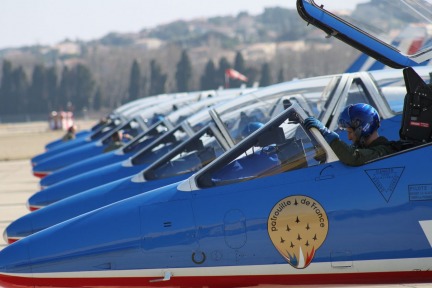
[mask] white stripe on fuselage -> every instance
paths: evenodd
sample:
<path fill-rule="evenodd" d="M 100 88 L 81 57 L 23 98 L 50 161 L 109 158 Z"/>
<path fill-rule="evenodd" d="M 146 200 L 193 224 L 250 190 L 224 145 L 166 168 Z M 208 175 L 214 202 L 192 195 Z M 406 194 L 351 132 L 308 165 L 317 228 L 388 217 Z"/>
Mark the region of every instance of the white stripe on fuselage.
<path fill-rule="evenodd" d="M 298 269 L 294 268 L 288 264 L 229 266 L 213 267 L 204 267 L 172 268 L 129 270 L 88 271 L 72 272 L 40 273 L 0 273 L 0 274 L 20 277 L 33 278 L 102 278 L 125 277 L 162 277 L 166 272 L 170 272 L 174 277 L 179 276 L 234 276 L 255 275 L 259 276 L 272 275 L 297 275 L 320 274 L 366 273 L 381 272 L 396 272 L 428 270 L 432 270 L 432 258 L 403 258 L 401 259 L 377 260 L 354 261 L 352 267 L 340 267 L 332 268 L 331 262 L 313 263 L 304 269 Z"/>

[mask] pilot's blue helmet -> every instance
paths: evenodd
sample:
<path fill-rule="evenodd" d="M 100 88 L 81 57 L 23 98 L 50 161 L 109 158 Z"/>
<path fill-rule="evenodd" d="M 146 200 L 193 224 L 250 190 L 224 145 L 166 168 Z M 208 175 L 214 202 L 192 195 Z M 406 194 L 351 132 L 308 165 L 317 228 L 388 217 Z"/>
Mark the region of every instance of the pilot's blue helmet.
<path fill-rule="evenodd" d="M 158 122 L 163 120 L 164 118 L 164 116 L 160 114 L 156 114 L 152 117 L 151 121 L 151 125 L 156 124 Z"/>
<path fill-rule="evenodd" d="M 357 104 L 352 104 L 345 107 L 340 116 L 338 120 L 338 124 L 341 129 L 349 128 L 353 129 L 356 136 L 360 142 L 364 141 L 368 137 L 375 131 L 379 128 L 380 124 L 380 117 L 378 113 L 375 108 L 370 105 L 362 103 Z"/>
<path fill-rule="evenodd" d="M 264 124 L 260 122 L 249 122 L 242 131 L 241 134 L 242 139 L 246 138 L 247 137 L 254 132 L 260 128 L 264 126 Z"/>

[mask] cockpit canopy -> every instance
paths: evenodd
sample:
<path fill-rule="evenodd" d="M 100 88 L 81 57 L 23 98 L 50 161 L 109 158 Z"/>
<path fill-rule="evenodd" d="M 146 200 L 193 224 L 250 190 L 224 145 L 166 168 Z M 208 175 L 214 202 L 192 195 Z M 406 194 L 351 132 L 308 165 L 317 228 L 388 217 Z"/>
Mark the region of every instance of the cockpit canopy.
<path fill-rule="evenodd" d="M 431 39 L 432 25 L 432 0 L 383 0 L 363 1 L 353 6 L 351 12 L 341 9 L 341 1 L 323 0 L 297 0 L 297 6 L 300 16 L 309 23 L 321 29 L 330 36 L 337 38 L 393 68 L 411 67 L 423 63 L 432 57 L 432 43 Z M 402 45 L 411 45 L 410 49 L 402 51 Z"/>

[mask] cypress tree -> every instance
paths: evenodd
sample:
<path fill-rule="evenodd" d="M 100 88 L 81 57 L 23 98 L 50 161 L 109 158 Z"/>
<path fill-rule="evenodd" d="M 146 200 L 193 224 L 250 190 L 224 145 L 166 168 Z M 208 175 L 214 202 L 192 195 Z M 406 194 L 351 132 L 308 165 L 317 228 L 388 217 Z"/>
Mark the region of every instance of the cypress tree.
<path fill-rule="evenodd" d="M 93 106 L 92 108 L 96 111 L 100 111 L 100 110 L 102 107 L 102 94 L 100 86 L 98 86 L 96 90 L 96 92 L 94 97 Z"/>
<path fill-rule="evenodd" d="M 62 72 L 59 88 L 59 97 L 58 102 L 59 106 L 58 109 L 61 110 L 66 110 L 68 106 L 72 105 L 71 104 L 72 93 L 71 89 L 72 90 L 71 86 L 73 86 L 73 83 L 71 83 L 71 74 L 70 69 L 66 66 L 64 66 Z"/>
<path fill-rule="evenodd" d="M 2 77 L 0 89 L 0 113 L 3 114 L 9 114 L 10 112 L 11 107 L 10 103 L 10 99 L 12 92 L 13 83 L 12 78 L 12 64 L 10 61 L 4 60 L 2 66 Z"/>
<path fill-rule="evenodd" d="M 187 50 L 183 50 L 179 61 L 177 64 L 176 68 L 177 68 L 175 76 L 177 85 L 177 88 L 178 92 L 188 92 L 190 89 L 190 82 L 192 75 L 192 66 L 188 55 L 186 51 Z"/>
<path fill-rule="evenodd" d="M 76 72 L 76 81 L 75 79 L 76 85 L 76 103 L 75 105 L 77 110 L 80 111 L 84 109 L 89 109 L 92 105 L 94 93 L 94 89 L 95 83 L 92 76 L 91 72 L 88 67 L 82 64 L 78 64 L 75 68 Z"/>
<path fill-rule="evenodd" d="M 243 57 L 240 51 L 239 50 L 236 54 L 234 64 L 234 69 L 240 73 L 244 75 L 245 75 L 246 68 L 245 67 L 245 62 Z M 240 87 L 244 82 L 241 81 L 236 79 L 231 79 L 230 82 L 230 87 Z"/>
<path fill-rule="evenodd" d="M 165 85 L 167 77 L 167 75 L 166 74 L 162 74 L 160 65 L 153 59 L 150 64 L 150 74 L 151 72 L 150 81 L 150 85 L 149 92 L 150 96 L 161 94 L 165 93 Z"/>
<path fill-rule="evenodd" d="M 11 100 L 13 101 L 12 106 L 11 112 L 13 111 L 20 114 L 28 113 L 28 99 L 29 85 L 26 74 L 25 74 L 24 70 L 21 66 L 13 71 L 12 79 L 13 77 L 13 91 L 11 95 Z"/>
<path fill-rule="evenodd" d="M 267 86 L 272 84 L 270 68 L 269 64 L 267 62 L 262 65 L 261 72 L 260 86 L 263 87 Z"/>
<path fill-rule="evenodd" d="M 225 78 L 225 70 L 229 68 L 231 68 L 231 66 L 227 59 L 225 57 L 221 57 L 219 61 L 219 67 L 217 73 L 217 82 L 218 86 L 226 87 Z M 228 80 L 229 82 L 229 79 Z"/>
<path fill-rule="evenodd" d="M 282 67 L 279 71 L 278 76 L 278 82 L 276 83 L 280 83 L 285 82 L 284 76 L 284 72 Z"/>
<path fill-rule="evenodd" d="M 48 108 L 50 111 L 55 110 L 57 110 L 59 106 L 58 91 L 58 79 L 57 72 L 55 67 L 51 67 L 46 70 L 47 94 L 48 94 Z"/>
<path fill-rule="evenodd" d="M 216 73 L 216 69 L 214 64 L 212 60 L 209 60 L 206 65 L 204 73 L 201 78 L 200 84 L 201 90 L 204 90 L 217 89 L 218 83 L 217 85 Z"/>
<path fill-rule="evenodd" d="M 141 74 L 139 65 L 137 61 L 138 60 L 134 60 L 132 64 L 130 75 L 129 85 L 128 92 L 128 98 L 127 102 L 135 100 L 141 97 Z"/>
<path fill-rule="evenodd" d="M 33 69 L 31 83 L 30 87 L 29 102 L 29 113 L 44 113 L 48 112 L 48 98 L 46 86 L 46 79 L 45 70 L 44 66 L 40 65 L 35 65 Z"/>

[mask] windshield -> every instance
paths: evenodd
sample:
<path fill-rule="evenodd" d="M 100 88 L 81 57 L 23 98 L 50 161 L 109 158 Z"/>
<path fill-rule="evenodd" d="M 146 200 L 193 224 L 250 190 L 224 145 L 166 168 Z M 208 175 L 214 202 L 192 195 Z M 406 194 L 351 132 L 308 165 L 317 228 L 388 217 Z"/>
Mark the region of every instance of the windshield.
<path fill-rule="evenodd" d="M 249 123 L 255 123 L 264 124 L 270 120 L 273 116 L 277 115 L 285 109 L 284 104 L 288 100 L 299 104 L 304 110 L 317 117 L 324 108 L 324 104 L 327 100 L 329 96 L 330 86 L 333 88 L 340 76 L 329 75 L 329 76 L 317 77 L 291 81 L 266 87 L 250 93 L 243 95 L 228 102 L 214 106 L 214 110 L 224 126 L 222 129 L 227 130 L 232 140 L 236 143 L 244 138 L 241 134 Z M 202 112 L 191 117 L 187 120 L 195 132 L 199 130 L 209 122 L 208 116 L 208 112 Z"/>
<path fill-rule="evenodd" d="M 322 5 L 325 10 L 334 14 L 338 17 L 386 44 L 408 56 L 421 54 L 426 51 L 431 49 L 432 44 L 431 37 L 432 9 L 431 0 L 384 0 L 356 1 L 349 6 L 348 9 L 341 9 L 340 2 L 332 0 L 317 0 L 312 2 L 318 6 Z"/>
<path fill-rule="evenodd" d="M 139 134 L 143 132 L 143 128 L 140 124 L 136 119 L 133 119 L 122 125 L 119 129 L 115 129 L 117 130 L 115 131 L 120 133 L 124 136 L 121 140 L 126 143 L 137 136 Z M 108 136 L 110 137 L 106 136 L 102 141 L 104 145 L 109 143 L 113 141 L 112 136 L 112 135 Z M 113 133 L 110 134 L 115 134 L 113 130 Z"/>
<path fill-rule="evenodd" d="M 146 147 L 132 157 L 132 165 L 140 165 L 146 163 L 150 163 L 155 161 L 160 158 L 183 142 L 183 141 L 189 137 L 186 131 L 183 126 L 179 126 L 168 132 L 158 138 L 158 141 L 153 142 L 151 145 Z"/>
<path fill-rule="evenodd" d="M 156 180 L 191 173 L 197 171 L 211 162 L 225 152 L 225 150 L 211 128 L 209 126 L 195 135 L 180 147 L 144 171 L 144 178 L 147 180 Z"/>
<path fill-rule="evenodd" d="M 308 167 L 318 165 L 326 161 L 326 156 L 325 151 L 314 139 L 311 133 L 305 130 L 301 124 L 301 120 L 295 109 L 290 108 L 269 125 L 259 130 L 250 137 L 238 145 L 211 167 L 197 178 L 197 183 L 199 187 L 210 187 L 230 184 L 268 176 L 280 173 Z"/>
<path fill-rule="evenodd" d="M 94 131 L 90 137 L 91 140 L 97 140 L 103 137 L 122 123 L 122 121 L 120 118 L 116 118 L 112 119 L 110 118 L 97 130 L 95 132 Z"/>
<path fill-rule="evenodd" d="M 233 91 L 230 95 L 229 91 L 226 91 L 227 95 L 221 96 L 215 95 L 217 96 L 209 96 L 209 97 L 192 104 L 187 105 L 183 107 L 177 111 L 171 113 L 166 117 L 174 127 L 179 124 L 190 116 L 202 110 L 212 106 L 217 103 L 225 101 L 230 99 L 238 95 Z"/>
<path fill-rule="evenodd" d="M 126 153 L 136 152 L 140 150 L 151 143 L 152 142 L 158 137 L 169 130 L 169 129 L 163 121 L 161 121 L 156 124 L 152 126 L 149 130 L 145 131 L 133 139 L 133 141 L 129 143 L 123 148 L 123 152 Z"/>

